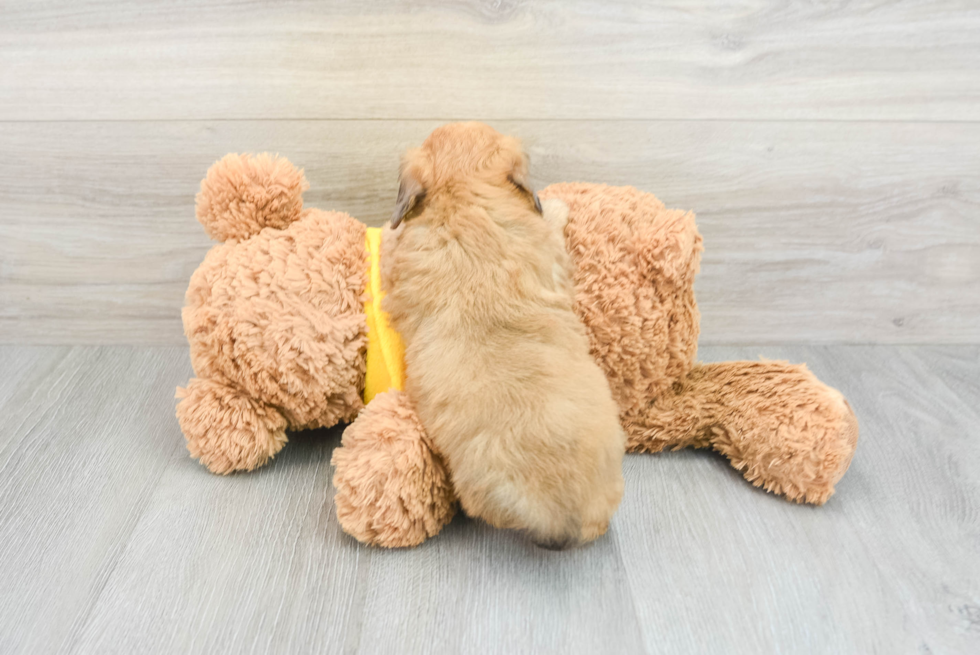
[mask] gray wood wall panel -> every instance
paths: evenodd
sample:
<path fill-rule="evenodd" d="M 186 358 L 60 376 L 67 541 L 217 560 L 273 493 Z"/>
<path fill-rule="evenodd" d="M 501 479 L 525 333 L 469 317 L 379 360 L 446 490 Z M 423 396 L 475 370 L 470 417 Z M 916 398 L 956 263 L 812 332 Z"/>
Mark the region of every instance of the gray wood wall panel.
<path fill-rule="evenodd" d="M 633 185 L 654 192 L 670 206 L 695 210 L 706 247 L 698 288 L 704 343 L 773 342 L 977 342 L 980 338 L 980 124 L 729 121 L 495 121 L 494 126 L 525 138 L 537 184 L 577 180 Z M 193 197 L 208 165 L 226 152 L 267 150 L 283 153 L 305 169 L 311 183 L 307 204 L 346 211 L 375 226 L 387 218 L 395 191 L 398 157 L 405 148 L 419 142 L 440 121 L 239 121 L 139 122 L 0 122 L 0 271 L 0 342 L 184 344 L 179 315 L 188 278 L 211 244 L 193 217 Z"/>
<path fill-rule="evenodd" d="M 421 2 L 258 2 L 230 5 L 219 0 L 150 1 L 62 0 L 42 3 L 4 3 L 0 31 L 0 119 L 425 118 L 662 118 L 973 120 L 980 118 L 980 47 L 977 43 L 980 9 L 970 0 L 811 2 L 697 0 L 654 4 L 637 0 Z"/>
<path fill-rule="evenodd" d="M 388 211 L 398 153 L 445 120 L 479 118 L 526 137 L 539 182 L 578 179 L 637 185 L 698 213 L 708 248 L 699 284 L 705 343 L 908 342 L 968 343 L 980 340 L 980 74 L 980 6 L 966 0 L 809 3 L 768 0 L 649 3 L 635 0 L 407 2 L 277 2 L 54 0 L 0 6 L 0 343 L 181 344 L 178 311 L 187 278 L 209 245 L 189 212 L 194 191 L 208 164 L 227 151 L 270 149 L 288 154 L 311 173 L 310 204 L 342 208 L 375 225 Z"/>
<path fill-rule="evenodd" d="M 862 423 L 861 443 L 836 495 L 823 507 L 797 506 L 751 486 L 721 457 L 702 450 L 626 457 L 624 499 L 607 536 L 588 547 L 561 553 L 540 551 L 513 534 L 461 517 L 416 550 L 388 551 L 364 547 L 342 534 L 333 511 L 330 456 L 339 439 L 339 429 L 296 434 L 270 465 L 250 474 L 216 477 L 187 457 L 173 411 L 172 390 L 190 374 L 185 348 L 123 348 L 0 347 L 0 523 L 0 653 L 47 653 L 364 653 L 794 653 L 973 653 L 980 650 L 980 560 L 977 556 L 980 531 L 980 346 L 848 346 L 704 347 L 705 361 L 765 356 L 807 362 L 819 377 L 844 392 Z"/>

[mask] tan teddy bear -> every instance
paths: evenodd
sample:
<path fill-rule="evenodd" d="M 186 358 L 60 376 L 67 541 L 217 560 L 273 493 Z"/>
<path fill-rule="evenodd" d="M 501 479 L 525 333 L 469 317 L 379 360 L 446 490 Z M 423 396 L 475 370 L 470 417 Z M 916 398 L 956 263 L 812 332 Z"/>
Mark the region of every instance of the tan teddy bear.
<path fill-rule="evenodd" d="M 216 473 L 255 469 L 270 460 L 287 442 L 286 432 L 350 422 L 334 455 L 337 514 L 343 529 L 362 542 L 389 547 L 416 545 L 439 532 L 457 510 L 450 473 L 433 450 L 405 392 L 393 389 L 378 394 L 366 405 L 363 398 L 369 344 L 371 240 L 363 224 L 344 213 L 303 208 L 304 175 L 283 158 L 230 154 L 211 167 L 197 197 L 197 217 L 212 238 L 225 242 L 214 247 L 191 278 L 182 315 L 196 377 L 178 393 L 177 415 L 191 454 Z M 593 355 L 608 378 L 632 452 L 709 446 L 726 455 L 751 483 L 798 502 L 825 503 L 849 465 L 858 437 L 857 420 L 843 395 L 820 382 L 805 366 L 773 361 L 695 363 L 699 316 L 692 289 L 702 247 L 692 213 L 666 209 L 653 195 L 628 187 L 576 183 L 551 185 L 539 197 L 562 200 L 569 210 L 564 235 L 572 262 L 577 311 L 587 329 Z"/>

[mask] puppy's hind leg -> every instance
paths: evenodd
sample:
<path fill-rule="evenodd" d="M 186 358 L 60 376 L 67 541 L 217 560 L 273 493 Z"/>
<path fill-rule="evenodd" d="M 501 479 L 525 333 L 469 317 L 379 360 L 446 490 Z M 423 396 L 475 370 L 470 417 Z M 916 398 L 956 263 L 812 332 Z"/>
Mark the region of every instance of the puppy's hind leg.
<path fill-rule="evenodd" d="M 495 470 L 483 472 L 485 476 L 478 484 L 467 484 L 458 480 L 457 488 L 462 506 L 467 515 L 480 518 L 496 528 L 515 530 L 525 534 L 533 544 L 549 550 L 561 550 L 579 545 L 582 535 L 582 518 L 580 509 L 572 505 L 561 495 L 553 493 L 544 493 L 530 485 L 515 481 L 510 474 Z"/>

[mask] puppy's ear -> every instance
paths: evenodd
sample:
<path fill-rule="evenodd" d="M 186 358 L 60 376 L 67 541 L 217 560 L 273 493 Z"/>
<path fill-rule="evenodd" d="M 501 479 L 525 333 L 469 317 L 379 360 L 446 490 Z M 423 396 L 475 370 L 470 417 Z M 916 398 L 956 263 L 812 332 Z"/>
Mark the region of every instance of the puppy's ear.
<path fill-rule="evenodd" d="M 538 213 L 542 214 L 542 207 L 539 199 L 536 193 L 531 187 L 528 180 L 529 176 L 528 167 L 528 157 L 521 152 L 516 161 L 512 172 L 508 177 L 509 181 L 515 185 L 520 191 L 528 196 L 533 202 L 535 208 Z"/>
<path fill-rule="evenodd" d="M 394 211 L 391 218 L 391 227 L 396 229 L 407 214 L 420 205 L 425 196 L 425 190 L 419 181 L 411 166 L 407 162 L 402 165 L 400 173 L 399 188 Z"/>

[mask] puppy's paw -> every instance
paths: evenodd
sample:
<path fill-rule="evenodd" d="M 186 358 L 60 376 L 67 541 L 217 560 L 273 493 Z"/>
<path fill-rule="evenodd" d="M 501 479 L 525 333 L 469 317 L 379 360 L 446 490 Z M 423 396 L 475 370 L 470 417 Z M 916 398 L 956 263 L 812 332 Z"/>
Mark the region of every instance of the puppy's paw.
<path fill-rule="evenodd" d="M 556 232 L 563 234 L 564 227 L 567 223 L 569 214 L 569 207 L 563 200 L 556 198 L 541 199 L 542 211 L 543 217 Z"/>

